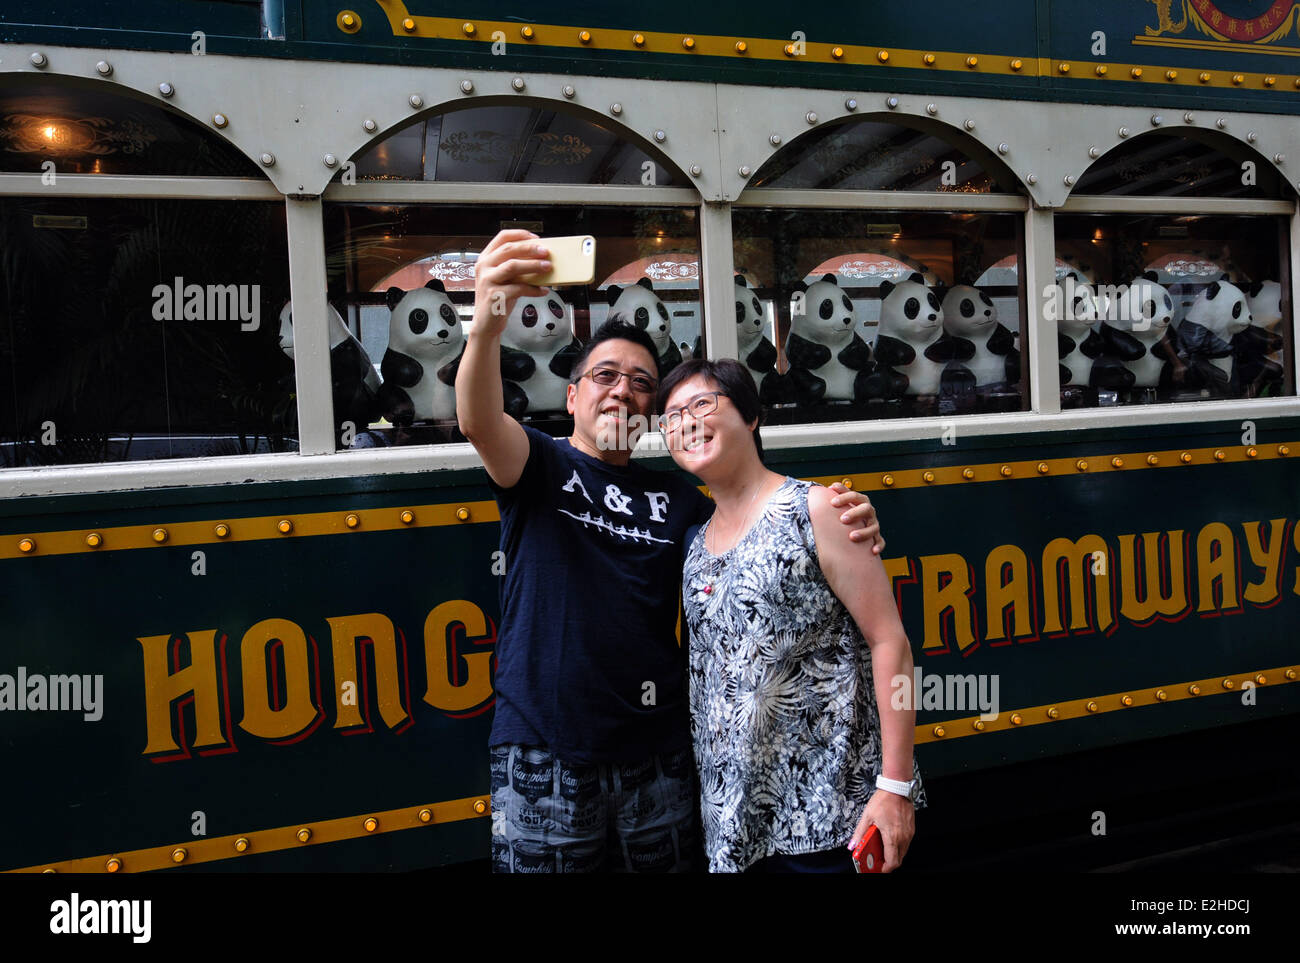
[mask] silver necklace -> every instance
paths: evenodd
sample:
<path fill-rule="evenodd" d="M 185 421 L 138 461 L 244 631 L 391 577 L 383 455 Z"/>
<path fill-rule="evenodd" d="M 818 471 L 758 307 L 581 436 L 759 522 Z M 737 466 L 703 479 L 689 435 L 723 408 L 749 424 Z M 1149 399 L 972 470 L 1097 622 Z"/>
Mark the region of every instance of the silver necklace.
<path fill-rule="evenodd" d="M 714 581 L 718 576 L 723 565 L 721 558 L 712 548 L 708 549 L 713 556 L 710 560 L 709 566 L 710 570 L 706 577 L 710 579 L 703 588 L 704 594 L 711 594 L 714 586 Z M 762 486 L 760 482 L 756 487 L 739 529 L 739 535 L 743 536 L 757 495 Z M 708 548 L 708 539 L 713 535 L 713 529 L 711 525 L 706 534 L 706 548 Z"/>

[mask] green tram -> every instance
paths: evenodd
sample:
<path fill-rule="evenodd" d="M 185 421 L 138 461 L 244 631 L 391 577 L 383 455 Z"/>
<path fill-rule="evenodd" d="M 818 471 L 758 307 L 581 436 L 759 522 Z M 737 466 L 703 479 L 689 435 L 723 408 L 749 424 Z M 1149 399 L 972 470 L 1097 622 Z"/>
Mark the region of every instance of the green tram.
<path fill-rule="evenodd" d="M 471 317 L 475 253 L 504 225 L 597 238 L 595 280 L 532 307 L 579 341 L 616 307 L 641 316 L 668 356 L 741 357 L 771 389 L 765 447 L 779 470 L 868 492 L 880 511 L 898 603 L 915 650 L 920 766 L 929 779 L 1296 713 L 1300 600 L 1300 411 L 1295 384 L 1300 3 L 1217 0 L 1154 3 L 950 2 L 867 12 L 731 3 L 602 11 L 588 5 L 453 4 L 431 0 L 289 0 L 60 5 L 9 0 L 0 14 L 0 466 L 0 738 L 7 775 L 0 864 L 14 870 L 413 868 L 487 858 L 487 755 L 500 572 L 497 517 L 480 463 L 449 417 L 442 366 Z M 559 435 L 568 425 L 524 379 L 522 418 Z M 420 387 L 387 363 L 393 353 L 424 359 Z M 653 433 L 638 456 L 671 468 Z"/>

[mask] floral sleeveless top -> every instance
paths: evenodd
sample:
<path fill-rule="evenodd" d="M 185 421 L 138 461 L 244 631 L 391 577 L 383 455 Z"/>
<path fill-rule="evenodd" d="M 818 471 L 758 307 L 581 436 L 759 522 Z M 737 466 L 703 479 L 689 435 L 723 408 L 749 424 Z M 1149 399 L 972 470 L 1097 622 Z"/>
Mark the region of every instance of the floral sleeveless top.
<path fill-rule="evenodd" d="M 689 546 L 684 568 L 683 599 L 690 635 L 689 659 L 691 727 L 701 787 L 701 815 L 710 872 L 739 872 L 769 854 L 795 855 L 842 847 L 848 843 L 881 771 L 882 745 L 869 648 L 851 615 L 832 591 L 820 569 L 806 495 L 812 483 L 787 477 L 751 528 L 730 551 L 715 557 L 706 547 L 707 522 Z M 913 779 L 921 779 L 914 757 Z"/>

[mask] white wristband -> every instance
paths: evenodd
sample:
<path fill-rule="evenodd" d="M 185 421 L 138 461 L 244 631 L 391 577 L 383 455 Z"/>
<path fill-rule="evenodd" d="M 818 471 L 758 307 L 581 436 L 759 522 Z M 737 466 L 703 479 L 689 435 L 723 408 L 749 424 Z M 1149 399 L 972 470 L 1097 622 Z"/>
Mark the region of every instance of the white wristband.
<path fill-rule="evenodd" d="M 901 781 L 890 779 L 882 775 L 878 775 L 876 782 L 877 788 L 902 796 L 910 800 L 915 781 Z"/>

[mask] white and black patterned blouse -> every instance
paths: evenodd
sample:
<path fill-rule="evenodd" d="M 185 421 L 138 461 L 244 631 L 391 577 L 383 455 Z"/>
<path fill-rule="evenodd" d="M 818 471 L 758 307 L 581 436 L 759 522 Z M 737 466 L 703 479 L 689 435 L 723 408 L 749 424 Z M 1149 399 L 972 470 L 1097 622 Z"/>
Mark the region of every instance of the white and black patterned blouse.
<path fill-rule="evenodd" d="M 769 854 L 795 855 L 842 847 L 849 841 L 881 770 L 882 746 L 869 649 L 853 618 L 828 585 L 819 565 L 806 495 L 812 483 L 787 477 L 751 528 L 730 551 L 715 557 L 705 546 L 708 523 L 701 528 L 689 548 L 684 567 L 683 598 L 690 634 L 690 700 L 692 733 L 701 786 L 702 824 L 711 872 L 739 872 Z M 914 757 L 913 779 L 921 779 Z"/>

